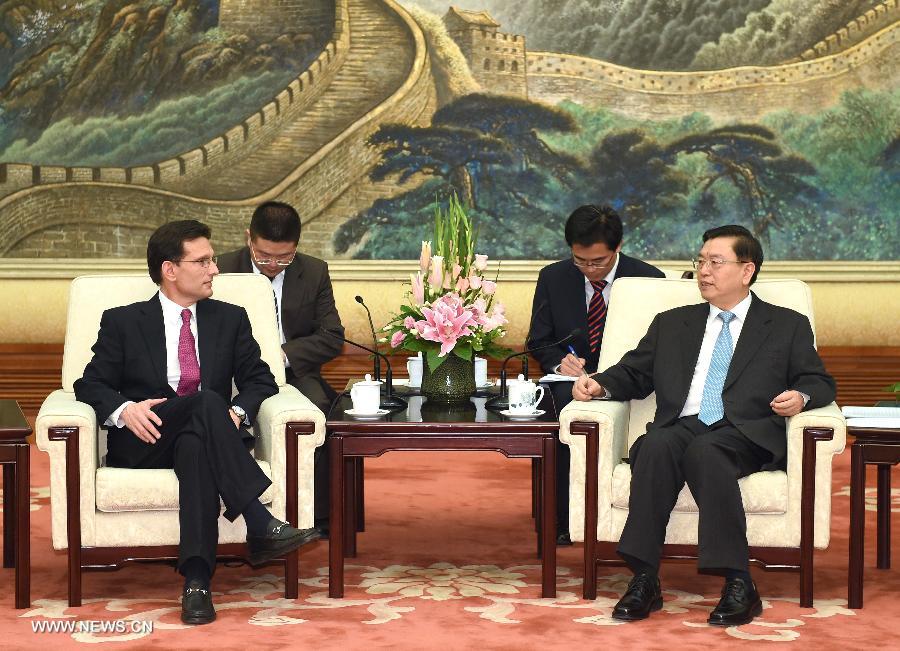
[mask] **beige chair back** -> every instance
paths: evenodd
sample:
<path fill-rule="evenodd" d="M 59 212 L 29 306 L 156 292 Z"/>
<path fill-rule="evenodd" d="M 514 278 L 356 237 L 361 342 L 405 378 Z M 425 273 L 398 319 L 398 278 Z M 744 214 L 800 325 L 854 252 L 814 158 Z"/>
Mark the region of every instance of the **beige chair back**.
<path fill-rule="evenodd" d="M 598 368 L 603 371 L 616 363 L 629 351 L 635 347 L 646 332 L 652 320 L 658 313 L 680 306 L 703 302 L 695 280 L 626 277 L 617 280 L 613 283 L 609 309 L 602 342 Z M 801 281 L 792 279 L 774 279 L 770 280 L 759 280 L 750 288 L 759 298 L 773 304 L 792 309 L 807 316 L 815 332 L 812 297 L 809 287 Z M 646 424 L 652 421 L 656 407 L 655 394 L 651 394 L 647 399 L 632 402 L 629 424 L 628 447 L 645 432 Z"/>
<path fill-rule="evenodd" d="M 73 383 L 81 377 L 92 356 L 91 348 L 96 341 L 102 312 L 110 308 L 148 300 L 157 292 L 158 288 L 145 272 L 141 274 L 80 276 L 73 280 L 70 288 L 62 376 L 62 385 L 65 391 L 73 391 Z M 214 298 L 226 302 L 244 307 L 247 311 L 255 339 L 260 343 L 262 358 L 269 366 L 279 387 L 285 385 L 285 374 L 276 317 L 273 291 L 270 281 L 261 275 L 251 274 L 222 274 L 213 280 Z"/>

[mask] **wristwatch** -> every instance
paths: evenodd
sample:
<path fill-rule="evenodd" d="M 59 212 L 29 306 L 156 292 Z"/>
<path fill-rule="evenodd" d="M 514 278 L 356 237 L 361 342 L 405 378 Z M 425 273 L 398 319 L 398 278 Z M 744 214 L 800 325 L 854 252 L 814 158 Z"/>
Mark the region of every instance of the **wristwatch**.
<path fill-rule="evenodd" d="M 249 426 L 250 422 L 244 409 L 236 405 L 232 405 L 230 409 L 237 415 L 240 421 L 244 425 Z"/>

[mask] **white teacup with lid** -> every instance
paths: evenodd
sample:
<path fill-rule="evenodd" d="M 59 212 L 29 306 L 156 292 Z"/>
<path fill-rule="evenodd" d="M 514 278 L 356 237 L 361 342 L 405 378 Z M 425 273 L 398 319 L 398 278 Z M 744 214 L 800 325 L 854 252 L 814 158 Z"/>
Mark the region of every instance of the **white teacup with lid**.
<path fill-rule="evenodd" d="M 525 380 L 523 375 L 520 374 L 516 380 L 508 383 L 508 395 L 509 411 L 513 413 L 522 414 L 532 414 L 536 412 L 537 408 L 544 396 L 544 387 L 537 385 L 531 381 Z"/>
<path fill-rule="evenodd" d="M 366 374 L 364 380 L 354 383 L 351 388 L 350 395 L 353 405 L 353 411 L 359 414 L 374 414 L 378 412 L 380 404 L 381 381 L 376 381 L 371 379 L 371 374 Z"/>

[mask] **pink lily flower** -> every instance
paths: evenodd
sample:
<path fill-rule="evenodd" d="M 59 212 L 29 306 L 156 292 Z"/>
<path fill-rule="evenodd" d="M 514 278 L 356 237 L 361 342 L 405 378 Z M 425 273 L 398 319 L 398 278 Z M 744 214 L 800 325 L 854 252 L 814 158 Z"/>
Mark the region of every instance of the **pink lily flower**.
<path fill-rule="evenodd" d="M 474 259 L 473 265 L 475 269 L 479 271 L 483 271 L 487 268 L 487 264 L 488 256 L 481 254 L 475 254 Z"/>
<path fill-rule="evenodd" d="M 390 343 L 393 348 L 397 348 L 402 342 L 406 337 L 405 333 L 401 330 L 397 330 L 392 336 Z"/>
<path fill-rule="evenodd" d="M 425 293 L 423 273 L 421 271 L 411 275 L 411 291 L 413 299 L 416 305 L 422 305 L 425 301 Z"/>

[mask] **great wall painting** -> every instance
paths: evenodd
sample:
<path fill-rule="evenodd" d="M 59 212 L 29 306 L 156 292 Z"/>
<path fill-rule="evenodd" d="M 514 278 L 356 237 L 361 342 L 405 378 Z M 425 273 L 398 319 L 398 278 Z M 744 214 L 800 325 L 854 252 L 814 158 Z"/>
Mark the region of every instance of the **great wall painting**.
<path fill-rule="evenodd" d="M 304 218 L 303 251 L 325 258 L 413 259 L 428 230 L 434 203 L 456 192 L 476 215 L 486 252 L 499 259 L 545 259 L 564 255 L 561 226 L 571 207 L 584 202 L 612 203 L 626 219 L 628 251 L 652 259 L 689 258 L 704 227 L 723 222 L 742 222 L 766 239 L 770 258 L 786 260 L 895 260 L 900 258 L 900 93 L 898 0 L 519 0 L 473 0 L 466 8 L 449 6 L 447 0 L 80 0 L 10 0 L 0 5 L 0 257 L 141 257 L 148 232 L 165 220 L 193 216 L 212 224 L 219 251 L 237 246 L 253 205 L 274 197 L 296 205 Z"/>

